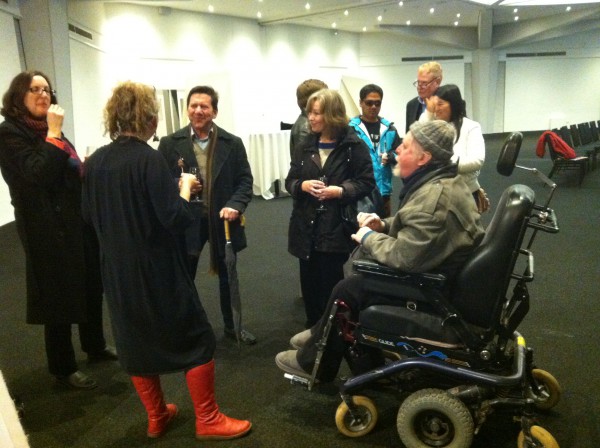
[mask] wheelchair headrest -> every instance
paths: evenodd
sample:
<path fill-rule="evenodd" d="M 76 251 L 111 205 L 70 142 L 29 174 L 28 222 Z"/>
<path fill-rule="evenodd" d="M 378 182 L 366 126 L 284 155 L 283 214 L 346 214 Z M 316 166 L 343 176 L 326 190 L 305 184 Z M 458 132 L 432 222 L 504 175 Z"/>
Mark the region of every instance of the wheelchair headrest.
<path fill-rule="evenodd" d="M 503 144 L 499 156 L 496 167 L 498 173 L 504 176 L 510 176 L 514 169 L 519 153 L 523 137 L 522 133 L 518 132 L 514 132 L 509 135 Z"/>
<path fill-rule="evenodd" d="M 480 327 L 489 328 L 496 324 L 500 313 L 502 302 L 510 281 L 510 276 L 513 271 L 526 228 L 535 200 L 535 194 L 532 189 L 524 185 L 514 185 L 507 188 L 503 193 L 498 203 L 497 208 L 480 245 L 476 248 L 463 267 L 457 277 L 455 288 L 451 299 L 453 304 L 467 322 Z"/>

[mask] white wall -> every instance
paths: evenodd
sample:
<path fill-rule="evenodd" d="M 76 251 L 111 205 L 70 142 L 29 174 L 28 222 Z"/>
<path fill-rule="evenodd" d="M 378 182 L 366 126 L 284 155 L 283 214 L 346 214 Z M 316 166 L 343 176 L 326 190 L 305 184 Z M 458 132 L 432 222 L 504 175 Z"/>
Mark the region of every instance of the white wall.
<path fill-rule="evenodd" d="M 0 10 L 0 53 L 2 56 L 2 68 L 0 71 L 0 86 L 2 86 L 2 93 L 7 90 L 10 83 L 14 76 L 22 70 L 17 44 L 14 21 L 14 17 L 6 11 Z M 10 204 L 10 197 L 8 187 L 2 178 L 0 178 L 0 226 L 5 224 L 14 220 L 13 208 Z M 0 115 L 0 122 L 4 120 Z"/>
<path fill-rule="evenodd" d="M 85 156 L 87 147 L 97 147 L 107 142 L 102 129 L 102 109 L 111 89 L 118 81 L 130 79 L 154 85 L 158 89 L 179 89 L 183 95 L 195 84 L 211 84 L 221 93 L 217 123 L 245 139 L 248 134 L 278 130 L 280 121 L 293 122 L 298 114 L 295 96 L 296 86 L 306 78 L 321 78 L 332 88 L 344 87 L 349 114 L 355 113 L 359 86 L 363 81 L 378 83 L 385 91 L 382 115 L 395 122 L 400 132 L 404 131 L 405 103 L 417 94 L 412 84 L 419 62 L 402 62 L 404 57 L 462 55 L 462 61 L 443 61 L 444 83 L 457 83 L 466 99 L 469 117 L 481 122 L 484 133 L 520 130 L 542 130 L 568 121 L 574 123 L 596 119 L 600 116 L 600 90 L 596 87 L 600 74 L 600 41 L 594 32 L 509 49 L 472 52 L 461 49 L 431 45 L 391 33 L 365 34 L 340 32 L 336 37 L 331 31 L 290 25 L 260 27 L 256 21 L 174 10 L 168 15 L 158 14 L 158 8 L 127 4 L 67 0 L 69 22 L 93 34 L 93 41 L 69 32 L 73 133 L 72 137 L 81 157 Z M 10 0 L 8 6 L 0 6 L 0 48 L 3 59 L 0 81 L 3 91 L 20 66 L 11 14 L 20 15 L 18 1 Z M 565 58 L 506 58 L 506 52 L 568 51 Z M 6 185 L 0 181 L 0 225 L 12 219 Z M 167 132 L 164 127 L 159 129 L 160 136 Z M 56 41 L 65 42 L 65 35 Z"/>

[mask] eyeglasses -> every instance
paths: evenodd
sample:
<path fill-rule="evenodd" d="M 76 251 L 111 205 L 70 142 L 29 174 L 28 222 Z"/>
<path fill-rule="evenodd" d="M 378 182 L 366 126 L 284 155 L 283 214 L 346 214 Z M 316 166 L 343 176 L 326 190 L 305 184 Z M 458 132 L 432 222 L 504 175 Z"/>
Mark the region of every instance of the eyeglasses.
<path fill-rule="evenodd" d="M 412 83 L 413 86 L 417 88 L 426 88 L 430 86 L 431 84 L 439 79 L 440 78 L 436 77 L 431 80 L 432 81 L 427 82 L 423 82 L 415 81 Z"/>
<path fill-rule="evenodd" d="M 52 90 L 46 87 L 42 87 L 36 86 L 35 87 L 31 87 L 28 89 L 32 94 L 37 95 L 41 95 L 45 92 L 48 96 L 52 96 L 56 94 L 56 90 Z"/>
<path fill-rule="evenodd" d="M 382 102 L 379 100 L 365 100 L 364 103 L 367 107 L 371 107 L 375 106 L 377 107 L 381 107 Z"/>

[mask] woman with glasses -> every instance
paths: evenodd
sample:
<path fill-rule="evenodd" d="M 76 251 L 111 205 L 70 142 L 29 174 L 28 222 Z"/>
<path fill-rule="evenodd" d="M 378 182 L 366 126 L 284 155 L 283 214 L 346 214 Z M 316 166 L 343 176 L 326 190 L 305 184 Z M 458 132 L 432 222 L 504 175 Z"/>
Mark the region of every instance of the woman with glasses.
<path fill-rule="evenodd" d="M 115 350 L 107 346 L 103 334 L 102 311 L 102 286 L 100 278 L 98 246 L 93 229 L 81 221 L 82 164 L 72 144 L 62 133 L 64 111 L 56 102 L 56 97 L 48 77 L 40 71 L 27 71 L 15 76 L 3 97 L 1 114 L 6 119 L 0 126 L 0 169 L 9 189 L 14 209 L 16 227 L 25 252 L 27 287 L 26 323 L 44 325 L 45 345 L 49 372 L 62 384 L 77 389 L 90 389 L 97 386 L 96 381 L 78 369 L 71 337 L 71 324 L 79 324 L 80 345 L 90 361 L 113 360 L 117 358 Z"/>
<path fill-rule="evenodd" d="M 466 104 L 463 99 L 459 87 L 453 84 L 448 84 L 438 88 L 434 94 L 427 102 L 427 109 L 420 118 L 420 122 L 438 119 L 451 123 L 455 128 L 457 136 L 453 149 L 454 150 L 453 161 L 458 163 L 459 174 L 464 178 L 472 193 L 479 210 L 483 211 L 488 206 L 482 202 L 486 200 L 485 194 L 480 192 L 480 185 L 478 181 L 478 177 L 485 158 L 485 145 L 480 124 L 466 117 Z"/>

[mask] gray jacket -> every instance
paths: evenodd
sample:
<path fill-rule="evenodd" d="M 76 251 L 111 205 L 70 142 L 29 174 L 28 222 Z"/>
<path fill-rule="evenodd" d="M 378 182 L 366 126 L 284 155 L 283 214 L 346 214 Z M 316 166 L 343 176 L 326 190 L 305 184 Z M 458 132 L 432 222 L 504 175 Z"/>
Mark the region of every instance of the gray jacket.
<path fill-rule="evenodd" d="M 447 275 L 455 273 L 466 256 L 479 242 L 485 233 L 471 193 L 462 177 L 451 174 L 456 172 L 455 164 L 427 176 L 404 197 L 395 216 L 385 219 L 385 233 L 371 232 L 365 236 L 362 243 L 364 252 L 380 263 L 407 272 L 441 272 Z"/>

